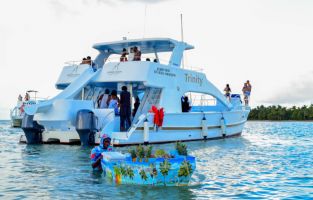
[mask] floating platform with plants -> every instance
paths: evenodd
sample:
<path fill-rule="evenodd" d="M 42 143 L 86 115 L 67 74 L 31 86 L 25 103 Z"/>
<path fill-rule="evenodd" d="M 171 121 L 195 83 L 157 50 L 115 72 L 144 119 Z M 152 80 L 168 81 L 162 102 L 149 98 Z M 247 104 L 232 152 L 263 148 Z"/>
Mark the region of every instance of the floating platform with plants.
<path fill-rule="evenodd" d="M 142 146 L 140 145 L 129 150 L 129 154 L 124 154 L 117 152 L 104 152 L 101 164 L 107 178 L 117 184 L 128 184 L 164 186 L 179 186 L 188 185 L 192 175 L 196 167 L 196 158 L 187 154 L 187 145 L 180 143 L 176 143 L 176 149 L 167 153 L 162 149 L 158 149 L 152 154 L 152 146 Z"/>

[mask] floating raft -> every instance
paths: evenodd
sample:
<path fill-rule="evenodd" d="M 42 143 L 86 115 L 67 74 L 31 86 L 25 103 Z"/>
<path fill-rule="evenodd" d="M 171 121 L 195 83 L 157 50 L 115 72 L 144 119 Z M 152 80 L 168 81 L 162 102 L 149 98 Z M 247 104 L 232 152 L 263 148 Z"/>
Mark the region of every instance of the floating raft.
<path fill-rule="evenodd" d="M 122 154 L 118 152 L 102 152 L 103 158 L 101 162 L 102 168 L 106 175 L 106 177 L 117 184 L 127 184 L 165 186 L 181 186 L 188 185 L 192 174 L 196 167 L 196 162 L 195 157 L 189 156 L 174 155 L 173 154 L 174 158 L 151 158 L 139 160 L 133 161 L 131 157 L 126 154 Z"/>

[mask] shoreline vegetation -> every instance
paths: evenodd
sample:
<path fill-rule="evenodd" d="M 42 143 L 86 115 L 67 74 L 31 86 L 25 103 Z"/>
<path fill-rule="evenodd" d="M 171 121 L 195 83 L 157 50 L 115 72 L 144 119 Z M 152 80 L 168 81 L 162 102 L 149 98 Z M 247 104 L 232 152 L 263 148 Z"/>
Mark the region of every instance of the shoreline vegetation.
<path fill-rule="evenodd" d="M 289 108 L 278 105 L 277 106 L 275 105 L 266 107 L 262 105 L 252 109 L 249 115 L 248 120 L 260 120 L 281 121 L 313 121 L 313 105 L 312 103 L 309 107 L 305 105 L 301 107 L 298 107 L 294 106 Z"/>

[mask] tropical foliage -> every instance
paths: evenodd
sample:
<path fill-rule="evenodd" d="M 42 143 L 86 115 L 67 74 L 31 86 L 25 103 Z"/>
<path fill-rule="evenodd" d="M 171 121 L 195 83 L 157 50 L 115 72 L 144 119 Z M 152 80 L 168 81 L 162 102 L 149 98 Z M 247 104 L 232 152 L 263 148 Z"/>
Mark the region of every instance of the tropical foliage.
<path fill-rule="evenodd" d="M 249 120 L 313 120 L 313 104 L 309 105 L 311 106 L 306 106 L 298 107 L 294 106 L 290 108 L 279 106 L 281 105 L 275 106 L 270 106 L 266 107 L 262 105 L 252 109 L 249 115 Z"/>
<path fill-rule="evenodd" d="M 179 155 L 182 155 L 187 156 L 188 152 L 187 151 L 187 145 L 183 143 L 179 142 L 177 142 L 175 146 L 176 149 Z"/>

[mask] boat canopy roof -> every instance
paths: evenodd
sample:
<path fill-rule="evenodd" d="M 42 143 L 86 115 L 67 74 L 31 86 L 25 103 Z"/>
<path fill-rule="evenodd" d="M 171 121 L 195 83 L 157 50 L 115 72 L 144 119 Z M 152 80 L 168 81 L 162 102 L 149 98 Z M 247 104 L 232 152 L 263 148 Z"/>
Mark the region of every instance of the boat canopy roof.
<path fill-rule="evenodd" d="M 113 53 L 119 54 L 122 52 L 123 48 L 128 49 L 132 47 L 137 46 L 143 54 L 159 52 L 171 52 L 177 44 L 182 43 L 179 41 L 168 38 L 144 38 L 146 39 L 141 39 L 123 40 L 114 42 L 100 43 L 93 45 L 93 49 L 94 48 L 101 51 L 107 51 Z M 191 45 L 185 43 L 186 47 L 185 50 L 193 49 L 194 47 Z"/>

